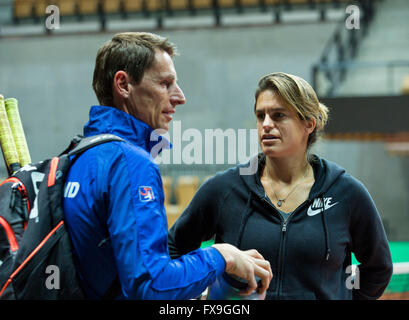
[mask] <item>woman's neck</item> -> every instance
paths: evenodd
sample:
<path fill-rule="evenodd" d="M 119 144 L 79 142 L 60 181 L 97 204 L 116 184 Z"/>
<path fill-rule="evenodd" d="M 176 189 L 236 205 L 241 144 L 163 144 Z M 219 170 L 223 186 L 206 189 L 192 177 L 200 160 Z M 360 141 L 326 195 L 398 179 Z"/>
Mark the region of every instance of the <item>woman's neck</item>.
<path fill-rule="evenodd" d="M 307 155 L 305 154 L 300 156 L 296 156 L 281 158 L 274 158 L 266 157 L 265 166 L 263 172 L 263 177 L 269 179 L 270 179 L 274 182 L 280 182 L 284 184 L 290 185 L 299 181 L 309 176 L 312 172 L 311 167 L 307 159 Z"/>

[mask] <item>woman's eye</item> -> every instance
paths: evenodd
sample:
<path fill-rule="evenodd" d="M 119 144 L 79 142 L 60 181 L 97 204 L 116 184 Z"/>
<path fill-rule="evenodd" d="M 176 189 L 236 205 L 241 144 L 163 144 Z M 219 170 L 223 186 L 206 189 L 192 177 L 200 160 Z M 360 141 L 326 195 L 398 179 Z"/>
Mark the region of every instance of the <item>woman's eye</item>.
<path fill-rule="evenodd" d="M 285 114 L 280 112 L 277 112 L 279 113 L 275 113 L 273 116 L 273 119 L 279 119 L 277 120 L 282 119 L 285 117 Z"/>

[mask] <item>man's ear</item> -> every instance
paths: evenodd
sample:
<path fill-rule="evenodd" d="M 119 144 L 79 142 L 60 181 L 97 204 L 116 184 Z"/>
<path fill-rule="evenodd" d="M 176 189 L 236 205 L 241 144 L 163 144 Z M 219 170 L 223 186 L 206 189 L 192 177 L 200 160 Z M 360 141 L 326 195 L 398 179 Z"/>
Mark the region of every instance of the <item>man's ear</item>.
<path fill-rule="evenodd" d="M 128 74 L 124 71 L 120 70 L 115 73 L 113 80 L 113 91 L 115 95 L 119 95 L 123 98 L 127 98 L 129 95 L 129 88 L 128 84 L 130 83 L 130 78 Z"/>

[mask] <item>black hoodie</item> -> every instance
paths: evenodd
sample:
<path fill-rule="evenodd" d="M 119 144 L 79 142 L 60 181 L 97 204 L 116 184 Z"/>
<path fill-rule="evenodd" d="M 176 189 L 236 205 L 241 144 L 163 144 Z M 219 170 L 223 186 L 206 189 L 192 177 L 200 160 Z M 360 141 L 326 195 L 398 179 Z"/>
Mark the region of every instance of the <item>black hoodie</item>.
<path fill-rule="evenodd" d="M 215 237 L 215 243 L 230 243 L 242 250 L 257 249 L 271 265 L 273 276 L 265 299 L 375 299 L 380 297 L 388 284 L 392 275 L 392 260 L 386 235 L 379 214 L 371 197 L 364 185 L 338 165 L 314 155 L 310 162 L 314 170 L 315 182 L 306 201 L 293 211 L 286 221 L 267 197 L 260 181 L 260 174 L 265 163 L 265 158 L 261 153 L 258 157 L 258 169 L 256 174 L 242 175 L 240 169 L 246 166 L 240 165 L 217 174 L 202 185 L 189 205 L 169 231 L 169 251 L 173 259 L 200 247 L 201 243 Z M 351 251 L 359 262 L 355 283 L 351 281 Z"/>

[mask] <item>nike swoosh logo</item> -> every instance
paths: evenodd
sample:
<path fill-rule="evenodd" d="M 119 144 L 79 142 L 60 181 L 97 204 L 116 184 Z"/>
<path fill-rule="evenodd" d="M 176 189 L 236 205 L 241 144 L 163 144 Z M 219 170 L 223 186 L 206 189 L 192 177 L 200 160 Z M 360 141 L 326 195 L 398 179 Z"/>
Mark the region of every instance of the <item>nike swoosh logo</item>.
<path fill-rule="evenodd" d="M 323 208 L 313 209 L 312 210 L 311 205 L 308 209 L 307 214 L 309 216 L 313 216 L 320 213 L 321 212 L 329 209 L 334 206 L 338 204 L 340 202 L 336 202 L 336 203 L 330 205 L 324 206 L 324 210 L 321 209 Z"/>

